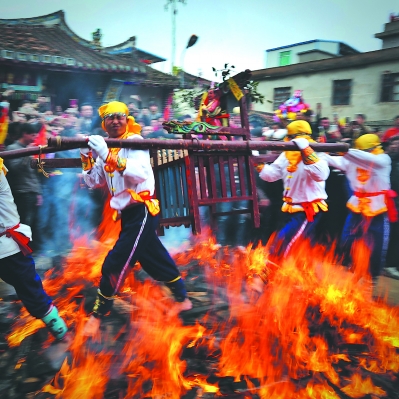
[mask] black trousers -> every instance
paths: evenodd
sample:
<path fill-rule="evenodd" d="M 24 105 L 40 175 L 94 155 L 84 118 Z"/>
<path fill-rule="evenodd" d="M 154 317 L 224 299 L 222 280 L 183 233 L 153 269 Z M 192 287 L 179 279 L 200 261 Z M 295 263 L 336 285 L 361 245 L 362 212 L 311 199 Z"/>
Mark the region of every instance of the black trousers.
<path fill-rule="evenodd" d="M 393 267 L 398 268 L 399 264 L 399 222 L 393 222 L 395 223 L 390 223 L 390 233 L 387 253 L 386 262 L 386 267 Z"/>
<path fill-rule="evenodd" d="M 140 204 L 126 209 L 122 211 L 121 226 L 121 230 L 120 235 L 115 245 L 105 258 L 102 268 L 102 275 L 100 283 L 100 290 L 103 295 L 107 297 L 111 297 L 117 293 L 134 264 L 139 261 L 142 267 L 153 279 L 167 283 L 177 279 L 170 287 L 177 301 L 183 301 L 186 297 L 186 291 L 181 279 L 179 279 L 180 274 L 175 263 L 168 252 L 159 239 L 156 233 L 158 218 L 151 215 L 148 211 L 145 205 Z"/>
<path fill-rule="evenodd" d="M 0 278 L 14 287 L 19 298 L 32 316 L 38 318 L 43 318 L 48 311 L 52 302 L 50 298 L 46 293 L 43 288 L 42 282 L 38 274 L 36 273 L 34 260 L 30 255 L 24 256 L 21 251 L 19 253 L 0 259 Z"/>

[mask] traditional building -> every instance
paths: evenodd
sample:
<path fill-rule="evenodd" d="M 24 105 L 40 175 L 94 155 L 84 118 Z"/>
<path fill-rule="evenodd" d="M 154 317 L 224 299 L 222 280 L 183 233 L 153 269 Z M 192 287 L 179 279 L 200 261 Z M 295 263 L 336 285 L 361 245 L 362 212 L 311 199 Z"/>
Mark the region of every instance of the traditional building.
<path fill-rule="evenodd" d="M 352 120 L 357 112 L 366 114 L 369 124 L 383 128 L 390 125 L 394 117 L 399 113 L 399 18 L 391 18 L 390 22 L 385 25 L 385 31 L 374 36 L 383 40 L 383 48 L 379 50 L 361 53 L 352 50 L 349 46 L 345 47 L 345 53 L 336 53 L 330 50 L 328 55 L 324 54 L 324 59 L 318 59 L 322 53 L 314 48 L 311 52 L 316 58 L 311 60 L 304 57 L 295 59 L 295 63 L 252 71 L 252 77 L 255 81 L 259 81 L 258 91 L 265 96 L 265 105 L 254 104 L 254 109 L 271 112 L 277 109 L 279 105 L 292 96 L 294 90 L 302 90 L 305 101 L 310 104 L 312 108 L 321 110 L 322 116 L 332 117 L 336 112 L 340 118 L 348 117 Z M 316 42 L 308 44 L 314 46 Z"/>
<path fill-rule="evenodd" d="M 11 99 L 11 108 L 17 108 L 24 99 L 35 100 L 40 93 L 51 97 L 52 106 L 61 105 L 64 109 L 69 107 L 71 99 L 78 100 L 79 104 L 87 102 L 96 106 L 103 102 L 118 99 L 129 103 L 131 95 L 139 96 L 144 107 L 151 99 L 161 108 L 173 89 L 179 87 L 179 79 L 174 76 L 163 73 L 151 67 L 151 64 L 166 60 L 162 58 L 137 48 L 135 36 L 120 44 L 110 47 L 102 47 L 100 29 L 93 33 L 93 41 L 88 41 L 75 34 L 66 24 L 63 10 L 47 15 L 33 18 L 13 19 L 0 19 L 0 87 L 2 91 L 12 87 L 15 91 Z M 186 79 L 186 87 L 192 87 L 195 79 Z"/>

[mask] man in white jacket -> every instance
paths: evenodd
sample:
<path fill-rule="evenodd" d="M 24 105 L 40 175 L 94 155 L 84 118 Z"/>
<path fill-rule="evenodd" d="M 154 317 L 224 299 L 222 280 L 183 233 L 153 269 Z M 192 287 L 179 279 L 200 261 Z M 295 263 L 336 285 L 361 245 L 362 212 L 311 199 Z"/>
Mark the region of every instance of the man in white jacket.
<path fill-rule="evenodd" d="M 154 198 L 155 183 L 150 158 L 149 151 L 124 148 L 113 148 L 109 149 L 103 137 L 98 135 L 91 135 L 88 139 L 88 145 L 99 155 L 95 163 L 89 149 L 81 149 L 82 166 L 84 179 L 89 187 L 94 188 L 107 185 L 111 195 L 110 205 L 114 210 L 116 217 L 121 217 L 121 233 L 115 245 L 104 260 L 101 279 L 97 297 L 89 320 L 85 327 L 84 334 L 91 337 L 98 331 L 101 319 L 108 315 L 112 307 L 114 297 L 118 292 L 135 262 L 139 261 L 144 270 L 153 278 L 164 283 L 172 292 L 176 301 L 173 308 L 176 313 L 191 309 L 193 303 L 188 299 L 184 282 L 174 261 L 155 233 L 160 209 L 158 200 Z M 99 114 L 102 119 L 102 127 L 108 134 L 110 138 L 116 138 L 126 140 L 143 140 L 140 134 L 141 126 L 137 124 L 124 103 L 114 101 L 99 107 Z"/>
<path fill-rule="evenodd" d="M 20 224 L 20 219 L 6 176 L 7 170 L 3 163 L 3 159 L 0 157 L 0 279 L 14 287 L 19 298 L 32 316 L 42 320 L 57 340 L 62 340 L 65 336 L 68 329 L 63 319 L 59 316 L 58 311 L 50 298 L 43 289 L 42 282 L 35 269 L 35 264 L 31 254 L 32 251 L 28 245 L 31 239 L 31 230 L 28 225 Z"/>
<path fill-rule="evenodd" d="M 284 227 L 277 233 L 271 246 L 270 259 L 277 259 L 281 256 L 286 256 L 294 244 L 299 239 L 313 238 L 316 227 L 321 217 L 321 211 L 326 212 L 328 208 L 325 201 L 327 197 L 325 189 L 325 181 L 329 175 L 329 168 L 326 161 L 318 156 L 310 146 L 311 138 L 311 128 L 308 122 L 301 120 L 290 123 L 287 127 L 287 140 L 294 142 L 300 151 L 285 151 L 271 164 L 262 164 L 257 167 L 261 179 L 272 182 L 282 179 L 284 184 L 283 203 L 282 210 L 285 214 L 286 219 Z M 254 281 L 254 289 L 260 292 L 261 280 L 266 284 L 267 276 L 261 274 Z"/>
<path fill-rule="evenodd" d="M 334 168 L 342 170 L 346 175 L 353 193 L 346 204 L 349 211 L 342 233 L 339 245 L 339 254 L 342 258 L 343 264 L 347 265 L 351 264 L 351 249 L 355 240 L 364 239 L 371 250 L 369 266 L 369 270 L 375 284 L 384 264 L 389 235 L 389 221 L 397 221 L 397 214 L 393 198 L 396 194 L 390 188 L 391 158 L 383 152 L 378 135 L 369 133 L 361 136 L 355 141 L 355 148 L 350 150 L 343 156 L 331 156 L 323 153 L 323 157 Z"/>

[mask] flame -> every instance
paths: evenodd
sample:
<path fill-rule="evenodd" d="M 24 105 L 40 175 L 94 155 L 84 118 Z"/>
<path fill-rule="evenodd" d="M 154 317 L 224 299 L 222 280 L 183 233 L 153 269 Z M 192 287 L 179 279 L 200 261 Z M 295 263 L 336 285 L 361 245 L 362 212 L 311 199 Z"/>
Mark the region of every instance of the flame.
<path fill-rule="evenodd" d="M 87 237 L 78 238 L 61 271 L 47 271 L 44 281 L 45 290 L 52 296 L 73 334 L 70 356 L 52 382 L 42 389 L 58 398 L 101 398 L 113 381 L 120 381 L 123 398 L 162 397 L 177 399 L 192 389 L 222 396 L 222 379 L 230 379 L 233 392 L 239 385 L 242 392 L 255 393 L 262 398 L 296 398 L 339 399 L 338 390 L 353 398 L 369 395 L 383 396 L 387 393 L 370 379 L 369 373 L 392 375 L 399 372 L 399 318 L 398 309 L 371 298 L 368 270 L 369 248 L 360 241 L 353 250 L 354 266 L 349 270 L 338 263 L 334 255 L 334 248 L 313 247 L 307 242 L 299 242 L 289 256 L 272 263 L 269 258 L 269 247 L 260 245 L 253 249 L 249 246 L 244 250 L 220 247 L 209 231 L 193 239 L 192 248 L 173 256 L 184 274 L 193 281 L 199 276 L 190 276 L 187 269 L 194 264 L 201 270 L 208 287 L 207 297 L 214 306 L 228 302 L 229 308 L 219 317 L 211 311 L 191 325 L 185 325 L 180 318 L 169 312 L 173 301 L 155 281 L 138 282 L 130 273 L 120 293 L 120 300 L 129 309 L 129 316 L 118 332 L 108 325 L 92 343 L 82 336 L 82 329 L 87 319 L 82 302 L 85 290 L 98 286 L 104 258 L 118 237 L 120 225 L 111 221 L 112 209 L 106 208 L 97 241 L 88 241 Z M 23 311 L 8 340 L 10 346 L 18 345 L 23 338 L 37 331 L 42 325 Z M 246 281 L 264 269 L 268 264 L 269 282 L 260 296 L 246 289 Z M 196 354 L 205 353 L 209 370 L 192 367 L 184 355 L 186 351 Z"/>

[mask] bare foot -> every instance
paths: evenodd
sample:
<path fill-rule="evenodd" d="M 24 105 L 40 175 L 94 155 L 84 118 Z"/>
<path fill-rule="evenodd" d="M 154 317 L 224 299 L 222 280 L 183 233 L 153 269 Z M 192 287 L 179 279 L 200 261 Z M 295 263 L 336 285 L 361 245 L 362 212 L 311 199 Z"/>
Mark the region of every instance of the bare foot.
<path fill-rule="evenodd" d="M 168 313 L 169 317 L 170 316 L 176 315 L 184 311 L 186 311 L 192 309 L 193 306 L 192 303 L 189 298 L 187 298 L 182 302 L 175 302 Z"/>
<path fill-rule="evenodd" d="M 96 335 L 98 332 L 100 325 L 100 319 L 95 317 L 91 315 L 88 320 L 83 329 L 83 335 L 88 337 L 92 337 Z"/>
<path fill-rule="evenodd" d="M 44 355 L 50 363 L 51 367 L 55 370 L 59 370 L 63 362 L 68 354 L 69 347 L 71 346 L 73 339 L 71 333 L 67 333 L 62 340 L 58 340 L 54 341 L 50 347 L 45 350 Z"/>

